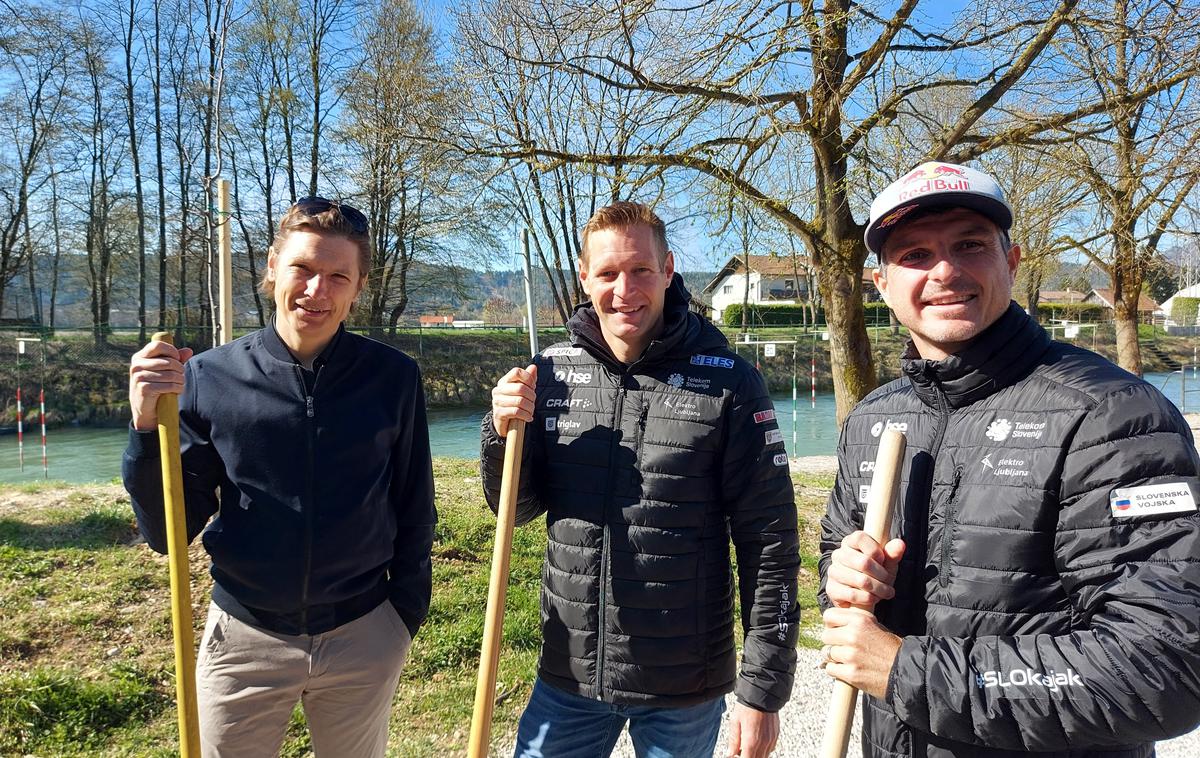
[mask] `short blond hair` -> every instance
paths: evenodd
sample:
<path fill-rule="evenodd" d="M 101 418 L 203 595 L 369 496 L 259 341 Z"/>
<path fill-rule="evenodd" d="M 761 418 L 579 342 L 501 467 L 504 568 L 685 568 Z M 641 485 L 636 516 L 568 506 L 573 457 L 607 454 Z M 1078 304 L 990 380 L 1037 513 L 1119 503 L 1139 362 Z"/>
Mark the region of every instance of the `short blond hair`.
<path fill-rule="evenodd" d="M 344 237 L 356 245 L 358 252 L 359 281 L 365 280 L 371 267 L 371 254 L 370 237 L 365 225 L 365 218 L 360 211 L 349 206 L 345 212 L 341 203 L 334 201 L 326 201 L 322 198 L 305 198 L 292 205 L 280 220 L 268 253 L 275 252 L 293 232 L 304 231 L 319 234 Z M 258 288 L 263 294 L 273 299 L 274 291 L 274 281 L 269 279 L 269 264 L 263 271 Z M 305 209 L 305 202 L 312 200 L 329 205 L 327 209 L 315 212 Z M 361 225 L 357 225 L 347 216 L 351 213 L 362 219 Z"/>
<path fill-rule="evenodd" d="M 669 250 L 666 235 L 665 224 L 648 205 L 629 201 L 618 201 L 596 211 L 581 229 L 581 262 L 586 265 L 588 240 L 592 233 L 610 229 L 626 229 L 639 225 L 644 225 L 651 229 L 658 246 L 657 257 L 660 265 L 664 264 Z"/>

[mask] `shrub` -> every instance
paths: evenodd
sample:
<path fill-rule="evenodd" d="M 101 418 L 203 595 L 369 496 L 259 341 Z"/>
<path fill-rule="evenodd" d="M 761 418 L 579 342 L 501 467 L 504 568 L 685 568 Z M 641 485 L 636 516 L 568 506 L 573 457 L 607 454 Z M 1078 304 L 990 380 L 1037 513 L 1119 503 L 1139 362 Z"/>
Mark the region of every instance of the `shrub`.
<path fill-rule="evenodd" d="M 1200 309 L 1200 298 L 1194 297 L 1176 297 L 1172 302 L 1172 310 L 1170 316 L 1172 320 L 1178 324 L 1191 326 L 1196 323 L 1197 314 Z"/>

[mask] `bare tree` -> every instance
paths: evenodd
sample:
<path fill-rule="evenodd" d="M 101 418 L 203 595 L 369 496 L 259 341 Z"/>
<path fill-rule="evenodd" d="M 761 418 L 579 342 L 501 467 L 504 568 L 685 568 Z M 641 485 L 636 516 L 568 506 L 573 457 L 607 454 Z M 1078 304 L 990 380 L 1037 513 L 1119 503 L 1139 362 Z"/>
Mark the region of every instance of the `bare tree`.
<path fill-rule="evenodd" d="M 1071 166 L 1087 183 L 1099 204 L 1095 218 L 1096 232 L 1088 237 L 1076 236 L 1069 240 L 1111 278 L 1113 290 L 1118 363 L 1130 372 L 1142 373 L 1137 328 L 1139 303 L 1147 271 L 1157 256 L 1158 244 L 1200 179 L 1200 161 L 1196 154 L 1200 136 L 1200 99 L 1197 94 L 1200 65 L 1200 9 L 1193 4 L 1162 0 L 1135 3 L 1130 0 L 1111 0 L 1089 6 L 1089 14 L 1072 21 L 1070 44 L 1064 44 L 1064 52 L 1093 87 L 1092 95 L 1102 106 L 1100 114 L 1106 129 L 1099 137 L 1079 140 L 1076 149 L 1070 152 Z M 1150 98 L 1136 98 L 1136 92 L 1154 91 Z"/>
<path fill-rule="evenodd" d="M 421 20 L 410 0 L 383 0 L 365 21 L 358 39 L 362 55 L 358 72 L 345 90 L 346 122 L 339 134 L 348 150 L 358 161 L 357 177 L 366 194 L 365 205 L 372 230 L 372 264 L 364 294 L 366 322 L 377 335 L 385 328 L 393 329 L 408 306 L 411 281 L 417 262 L 450 264 L 452 251 L 461 254 L 490 240 L 490 221 L 479 201 L 477 187 L 461 156 L 435 141 L 415 136 L 442 131 L 441 123 L 456 107 L 450 86 L 435 59 L 432 29 Z M 457 267 L 425 268 L 426 273 L 442 272 L 441 285 L 452 284 Z"/>
<path fill-rule="evenodd" d="M 43 165 L 47 150 L 55 136 L 61 134 L 68 104 L 68 80 L 71 46 L 63 27 L 69 24 L 60 14 L 38 8 L 23 9 L 19 12 L 4 0 L 3 5 L 13 19 L 7 34 L 0 36 L 0 62 L 7 73 L 4 82 L 10 86 L 0 101 L 0 131 L 3 135 L 5 152 L 12 154 L 16 160 L 0 166 L 0 235 L 0 314 L 3 313 L 7 286 L 24 268 L 31 271 L 33 251 L 29 232 L 30 198 L 49 177 Z M 37 302 L 36 286 L 31 282 L 31 297 Z"/>
<path fill-rule="evenodd" d="M 697 173 L 708 175 L 755 203 L 803 240 L 819 269 L 819 285 L 830 325 L 834 382 L 840 419 L 877 381 L 863 317 L 861 280 L 866 251 L 861 239 L 864 224 L 855 217 L 884 180 L 872 168 L 876 150 L 869 140 L 889 126 L 918 122 L 924 115 L 914 107 L 918 94 L 954 90 L 967 93 L 964 106 L 936 128 L 936 136 L 912 151 L 921 158 L 970 160 L 1002 145 L 1061 137 L 1055 130 L 1101 110 L 1097 102 L 1055 100 L 1059 79 L 1042 70 L 1043 52 L 1074 12 L 1079 0 L 1025 3 L 1015 8 L 984 0 L 948 22 L 935 25 L 916 16 L 917 0 L 903 0 L 888 17 L 863 4 L 849 2 L 780 4 L 750 0 L 722 0 L 697 4 L 622 3 L 606 11 L 576 0 L 505 0 L 468 7 L 460 15 L 460 26 L 471 47 L 487 50 L 526 70 L 531 79 L 561 73 L 631 93 L 630 111 L 642 117 L 623 150 L 593 150 L 580 139 L 562 147 L 536 139 L 498 141 L 481 151 L 500 157 L 550 163 L 561 161 L 615 167 L 646 166 L 668 178 Z M 1040 92 L 1038 113 L 1004 108 L 1002 101 L 1019 82 L 1025 98 Z M 542 34 L 536 47 L 513 46 L 506 30 L 512 23 Z M 586 110 L 575 119 L 604 119 L 603 113 Z M 1145 98 L 1147 88 L 1133 88 L 1129 99 Z M 488 21 L 462 24 L 472 16 Z"/>
<path fill-rule="evenodd" d="M 1087 192 L 1078 175 L 1071 171 L 1061 155 L 1062 148 L 1007 146 L 994 151 L 987 156 L 986 167 L 1002 186 L 1013 212 L 1014 223 L 1010 233 L 1011 240 L 1022 247 L 1021 263 L 1018 272 L 1017 286 L 1023 291 L 1029 314 L 1039 319 L 1039 294 L 1044 282 L 1058 270 L 1061 254 L 1071 247 L 1060 240 L 1081 212 Z"/>

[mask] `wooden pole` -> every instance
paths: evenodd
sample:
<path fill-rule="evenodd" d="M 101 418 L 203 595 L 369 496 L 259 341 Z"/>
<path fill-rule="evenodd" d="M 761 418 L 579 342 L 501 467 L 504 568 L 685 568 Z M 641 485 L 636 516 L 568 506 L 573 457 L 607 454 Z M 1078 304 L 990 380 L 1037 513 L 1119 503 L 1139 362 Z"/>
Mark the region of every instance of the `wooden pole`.
<path fill-rule="evenodd" d="M 220 179 L 217 181 L 218 197 L 219 235 L 219 331 L 216 344 L 223 345 L 233 340 L 232 269 L 230 193 L 228 180 Z"/>
<path fill-rule="evenodd" d="M 901 471 L 906 445 L 906 437 L 896 430 L 885 430 L 878 448 L 865 517 L 864 531 L 881 545 L 886 542 L 891 528 L 893 510 L 897 497 Z M 820 758 L 843 758 L 847 750 L 858 690 L 845 682 L 836 680 L 830 704 L 820 754 Z M 873 606 L 853 606 L 863 613 L 874 613 Z"/>
<path fill-rule="evenodd" d="M 496 682 L 510 563 L 512 541 L 525 431 L 525 421 L 515 420 L 510 423 L 507 433 L 491 573 L 468 752 L 469 758 L 486 758 L 488 754 Z"/>
<path fill-rule="evenodd" d="M 195 655 L 188 555 L 187 527 L 183 493 L 183 482 L 180 452 L 178 396 L 173 394 L 159 395 L 156 407 L 158 422 L 170 578 L 172 623 L 174 642 L 178 724 L 180 739 L 180 755 L 184 758 L 200 758 L 200 747 L 195 676 Z M 152 340 L 172 343 L 171 333 L 160 332 L 153 335 Z"/>

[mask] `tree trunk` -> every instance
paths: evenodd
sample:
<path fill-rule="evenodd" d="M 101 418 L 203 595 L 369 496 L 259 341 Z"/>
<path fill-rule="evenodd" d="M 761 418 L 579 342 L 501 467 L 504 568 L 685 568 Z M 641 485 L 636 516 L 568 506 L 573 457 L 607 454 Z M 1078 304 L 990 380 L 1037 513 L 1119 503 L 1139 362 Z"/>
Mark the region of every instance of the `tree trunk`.
<path fill-rule="evenodd" d="M 877 386 L 877 376 L 869 339 L 866 332 L 864 311 L 862 303 L 861 268 L 846 271 L 841 257 L 835 258 L 831 256 L 818 273 L 830 335 L 831 368 L 836 400 L 836 418 L 839 426 L 860 399 Z"/>
<path fill-rule="evenodd" d="M 128 21 L 124 43 L 126 83 L 126 97 L 128 132 L 130 141 L 129 147 L 134 178 L 137 225 L 138 259 L 138 310 L 139 344 L 146 343 L 146 239 L 144 197 L 140 166 L 140 162 L 135 113 L 136 109 L 133 74 L 133 56 L 134 18 L 136 10 L 136 0 L 130 0 Z"/>

